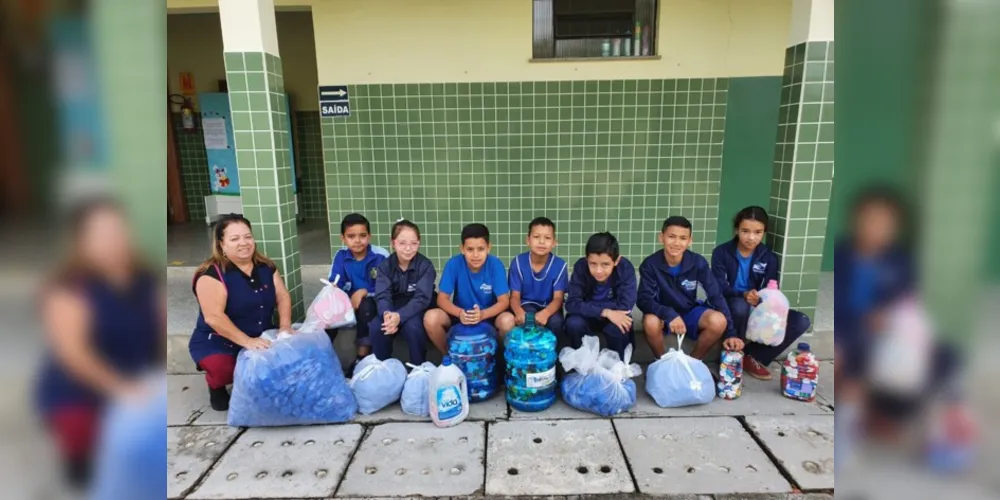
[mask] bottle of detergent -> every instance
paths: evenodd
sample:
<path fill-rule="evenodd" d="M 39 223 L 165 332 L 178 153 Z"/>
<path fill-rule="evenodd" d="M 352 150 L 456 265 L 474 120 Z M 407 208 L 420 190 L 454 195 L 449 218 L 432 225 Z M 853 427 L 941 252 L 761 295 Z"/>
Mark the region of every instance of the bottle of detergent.
<path fill-rule="evenodd" d="M 808 343 L 799 343 L 796 349 L 789 353 L 783 364 L 780 379 L 782 391 L 785 396 L 794 399 L 810 402 L 815 400 L 818 378 L 819 364 Z"/>
<path fill-rule="evenodd" d="M 748 321 L 746 336 L 747 340 L 773 346 L 780 345 L 784 340 L 789 308 L 789 301 L 778 288 L 778 283 L 774 280 L 770 280 L 766 288 L 759 292 L 760 302 L 751 312 Z"/>
<path fill-rule="evenodd" d="M 431 418 L 434 424 L 439 427 L 448 427 L 456 425 L 465 420 L 469 412 L 468 388 L 465 376 L 457 366 L 453 365 L 450 357 L 444 356 L 442 364 L 433 371 L 428 388 L 429 408 Z"/>
<path fill-rule="evenodd" d="M 496 366 L 497 343 L 494 330 L 488 323 L 483 322 L 475 325 L 456 324 L 449 331 L 448 354 L 457 367 L 464 373 L 467 380 L 469 401 L 474 403 L 484 401 L 496 394 L 498 382 Z"/>
<path fill-rule="evenodd" d="M 554 403 L 556 395 L 556 337 L 551 331 L 536 324 L 534 312 L 527 312 L 525 318 L 525 324 L 512 330 L 505 338 L 506 378 L 506 400 L 516 409 L 520 411 L 533 412 L 545 410 Z"/>

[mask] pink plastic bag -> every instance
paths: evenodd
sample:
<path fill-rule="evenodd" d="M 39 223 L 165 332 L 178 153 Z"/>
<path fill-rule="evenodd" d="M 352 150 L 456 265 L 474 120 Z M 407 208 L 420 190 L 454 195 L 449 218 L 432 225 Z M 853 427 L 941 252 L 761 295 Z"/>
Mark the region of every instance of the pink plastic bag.
<path fill-rule="evenodd" d="M 766 288 L 759 292 L 760 302 L 752 311 L 749 317 L 746 336 L 746 340 L 773 346 L 781 344 L 784 340 L 789 308 L 789 301 L 778 288 L 776 280 L 770 280 Z"/>
<path fill-rule="evenodd" d="M 306 313 L 306 319 L 303 323 L 303 330 L 309 331 L 331 329 L 354 325 L 356 321 L 354 311 L 349 296 L 343 291 L 325 279 L 320 281 L 326 285 L 313 300 Z"/>

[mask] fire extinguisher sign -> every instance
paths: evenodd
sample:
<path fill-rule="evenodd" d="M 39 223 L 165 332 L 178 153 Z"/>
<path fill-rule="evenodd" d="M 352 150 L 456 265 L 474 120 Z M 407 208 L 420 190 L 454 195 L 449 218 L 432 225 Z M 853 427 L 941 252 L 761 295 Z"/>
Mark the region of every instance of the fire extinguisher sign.
<path fill-rule="evenodd" d="M 350 108 L 348 88 L 345 84 L 338 86 L 319 86 L 319 98 L 320 112 L 322 117 L 329 117 L 350 116 Z"/>

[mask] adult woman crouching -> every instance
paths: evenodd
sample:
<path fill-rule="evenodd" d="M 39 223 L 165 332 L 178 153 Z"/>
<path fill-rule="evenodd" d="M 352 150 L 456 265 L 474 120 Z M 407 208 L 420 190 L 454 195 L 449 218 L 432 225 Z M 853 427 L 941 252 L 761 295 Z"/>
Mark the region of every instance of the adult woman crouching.
<path fill-rule="evenodd" d="M 241 349 L 264 350 L 271 344 L 268 340 L 259 338 L 264 331 L 274 328 L 273 321 L 274 312 L 277 307 L 279 328 L 291 332 L 291 299 L 280 273 L 273 262 L 257 250 L 250 222 L 240 214 L 230 214 L 222 217 L 214 226 L 212 254 L 196 271 L 193 283 L 193 291 L 199 303 L 200 313 L 189 344 L 189 351 L 198 369 L 205 372 L 212 408 L 217 411 L 228 411 L 229 399 L 228 385 L 232 384 L 237 356 Z"/>

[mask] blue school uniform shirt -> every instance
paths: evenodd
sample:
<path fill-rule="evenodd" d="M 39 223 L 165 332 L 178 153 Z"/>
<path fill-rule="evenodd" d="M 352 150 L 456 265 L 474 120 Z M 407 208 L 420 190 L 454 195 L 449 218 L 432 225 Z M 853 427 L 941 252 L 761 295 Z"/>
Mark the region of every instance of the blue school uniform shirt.
<path fill-rule="evenodd" d="M 524 252 L 514 258 L 511 262 L 508 281 L 510 291 L 518 291 L 521 295 L 521 305 L 532 304 L 544 308 L 552 302 L 555 291 L 565 292 L 568 287 L 568 275 L 566 261 L 550 253 L 547 261 L 539 274 L 533 271 L 530 261 L 530 252 Z"/>
<path fill-rule="evenodd" d="M 738 268 L 737 275 L 733 286 L 736 291 L 745 292 L 749 289 L 749 277 L 751 261 L 753 258 L 753 253 L 749 256 L 744 256 L 737 252 Z"/>
<path fill-rule="evenodd" d="M 346 246 L 338 250 L 334 257 L 328 280 L 332 283 L 336 282 L 336 286 L 348 294 L 360 289 L 368 290 L 369 294 L 374 293 L 378 265 L 390 255 L 384 248 L 369 244 L 365 257 L 358 261 Z"/>
<path fill-rule="evenodd" d="M 502 262 L 497 256 L 489 255 L 478 273 L 473 273 L 469 268 L 464 256 L 459 254 L 452 257 L 446 264 L 442 273 L 439 286 L 440 292 L 450 295 L 453 303 L 464 310 L 469 310 L 478 304 L 480 309 L 485 309 L 495 304 L 498 297 L 509 293 L 506 271 Z"/>

